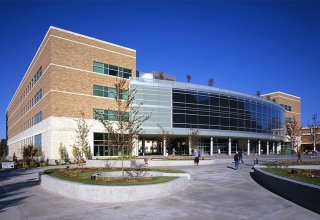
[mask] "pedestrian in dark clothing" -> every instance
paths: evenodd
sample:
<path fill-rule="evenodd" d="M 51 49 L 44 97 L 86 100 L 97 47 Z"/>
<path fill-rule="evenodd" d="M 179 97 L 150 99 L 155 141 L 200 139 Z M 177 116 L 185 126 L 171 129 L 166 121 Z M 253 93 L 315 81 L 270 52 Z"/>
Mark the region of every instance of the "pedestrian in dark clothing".
<path fill-rule="evenodd" d="M 244 163 L 244 162 L 242 158 L 242 151 L 240 150 L 238 154 L 239 154 L 240 159 L 239 162 L 240 160 L 243 165 Z"/>
<path fill-rule="evenodd" d="M 238 153 L 237 151 L 234 157 L 235 165 L 235 170 L 237 170 L 239 166 L 239 160 L 240 158 Z"/>
<path fill-rule="evenodd" d="M 300 160 L 302 162 L 301 158 L 301 154 L 300 149 L 297 153 L 297 158 L 298 156 L 297 162 Z"/>

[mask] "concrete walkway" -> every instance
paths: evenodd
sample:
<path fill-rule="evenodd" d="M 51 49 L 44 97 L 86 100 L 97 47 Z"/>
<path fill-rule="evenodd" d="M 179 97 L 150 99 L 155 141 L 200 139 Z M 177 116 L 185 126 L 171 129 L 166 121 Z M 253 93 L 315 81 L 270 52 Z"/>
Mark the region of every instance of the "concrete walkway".
<path fill-rule="evenodd" d="M 176 167 L 169 167 L 188 171 L 191 175 L 189 185 L 185 190 L 172 196 L 139 202 L 104 204 L 97 204 L 67 199 L 44 190 L 38 183 L 38 172 L 44 170 L 43 168 L 11 170 L 0 170 L 0 219 L 27 219 L 31 220 L 36 219 L 138 219 L 226 219 L 230 220 L 235 219 L 275 219 L 279 220 L 284 219 L 320 219 L 319 215 L 282 198 L 270 192 L 257 183 L 252 171 L 252 156 L 244 156 L 244 164 L 240 164 L 239 170 L 234 170 L 233 156 L 224 155 L 220 157 L 213 157 L 218 164 L 202 166 L 200 161 L 200 166 Z M 290 156 L 275 155 L 265 156 L 259 156 L 259 161 L 268 161 L 290 159 Z"/>

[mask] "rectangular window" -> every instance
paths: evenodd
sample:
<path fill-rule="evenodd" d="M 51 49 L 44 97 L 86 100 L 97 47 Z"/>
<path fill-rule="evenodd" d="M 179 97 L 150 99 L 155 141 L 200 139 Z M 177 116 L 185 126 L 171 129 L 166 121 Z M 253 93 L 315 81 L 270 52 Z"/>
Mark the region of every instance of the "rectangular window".
<path fill-rule="evenodd" d="M 286 109 L 284 110 L 291 112 L 291 106 L 282 104 L 280 105 L 282 106 Z"/>
<path fill-rule="evenodd" d="M 94 85 L 93 88 L 93 94 L 96 96 L 102 96 L 103 98 L 104 94 L 104 87 L 102 86 Z"/>
<path fill-rule="evenodd" d="M 127 112 L 121 112 L 120 115 L 117 115 L 117 111 L 108 110 L 98 109 L 93 109 L 93 111 L 94 119 L 98 119 L 103 118 L 105 120 L 107 120 L 116 121 L 119 116 L 120 118 L 121 116 L 122 120 L 126 120 L 129 116 L 129 113 Z"/>
<path fill-rule="evenodd" d="M 93 65 L 93 71 L 99 73 L 104 73 L 103 67 L 103 63 L 95 62 L 94 60 Z"/>
<path fill-rule="evenodd" d="M 292 121 L 292 119 L 290 118 L 286 118 L 286 123 L 291 123 Z"/>
<path fill-rule="evenodd" d="M 36 114 L 33 118 L 34 121 L 33 122 L 34 125 L 42 121 L 42 111 L 40 111 L 40 112 Z"/>
<path fill-rule="evenodd" d="M 93 72 L 102 73 L 108 75 L 125 78 L 128 78 L 132 76 L 132 70 L 116 66 L 107 64 L 94 61 L 93 64 Z"/>
<path fill-rule="evenodd" d="M 116 96 L 116 92 L 117 92 L 115 88 L 111 88 L 97 85 L 93 85 L 93 95 L 96 96 L 106 97 L 111 98 L 115 98 Z M 129 94 L 128 90 L 122 90 L 120 95 L 119 96 L 120 100 L 121 99 L 127 100 L 129 95 Z"/>
<path fill-rule="evenodd" d="M 42 89 L 40 89 L 35 95 L 33 99 L 34 100 L 34 104 L 32 105 L 35 105 L 42 97 Z"/>
<path fill-rule="evenodd" d="M 34 74 L 33 85 L 35 85 L 42 75 L 42 68 L 41 66 L 35 75 Z"/>
<path fill-rule="evenodd" d="M 34 138 L 34 144 L 36 147 L 40 147 L 41 149 L 42 145 L 42 134 L 37 134 L 39 135 L 35 135 Z"/>
<path fill-rule="evenodd" d="M 118 76 L 118 67 L 116 66 L 109 65 L 109 75 L 116 76 Z"/>
<path fill-rule="evenodd" d="M 97 119 L 104 118 L 104 110 L 100 109 L 93 109 L 93 113 L 94 117 L 92 118 Z"/>
<path fill-rule="evenodd" d="M 130 69 L 123 68 L 123 78 L 128 78 L 132 76 L 132 73 Z"/>

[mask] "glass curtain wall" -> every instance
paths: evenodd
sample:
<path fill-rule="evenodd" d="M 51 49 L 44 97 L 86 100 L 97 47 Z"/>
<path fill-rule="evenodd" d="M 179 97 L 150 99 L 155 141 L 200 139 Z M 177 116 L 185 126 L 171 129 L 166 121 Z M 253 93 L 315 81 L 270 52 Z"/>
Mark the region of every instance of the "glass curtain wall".
<path fill-rule="evenodd" d="M 93 155 L 96 156 L 121 156 L 121 149 L 117 147 L 118 146 L 111 142 L 110 139 L 110 135 L 106 133 L 94 133 L 94 148 Z M 131 155 L 133 151 L 129 150 L 124 152 L 124 155 Z"/>
<path fill-rule="evenodd" d="M 242 131 L 259 133 L 274 134 L 274 131 L 280 130 L 283 126 L 284 110 L 273 105 L 253 100 L 247 100 L 243 98 L 230 96 L 219 94 L 207 93 L 196 91 L 188 91 L 177 89 L 173 89 L 172 99 L 173 99 L 172 109 L 173 113 L 173 127 L 182 128 L 190 128 L 226 130 L 237 131 Z"/>

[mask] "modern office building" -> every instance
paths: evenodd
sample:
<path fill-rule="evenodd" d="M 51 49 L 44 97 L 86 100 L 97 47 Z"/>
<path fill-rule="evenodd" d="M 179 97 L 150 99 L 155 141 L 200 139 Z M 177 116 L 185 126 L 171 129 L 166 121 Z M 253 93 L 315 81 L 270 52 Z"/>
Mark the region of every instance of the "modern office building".
<path fill-rule="evenodd" d="M 144 104 L 138 113 L 142 115 L 152 114 L 151 118 L 143 124 L 144 133 L 139 135 L 139 143 L 132 153 L 137 154 L 140 148 L 145 155 L 150 154 L 163 155 L 163 144 L 159 141 L 160 133 L 158 124 L 175 136 L 173 146 L 179 155 L 189 155 L 189 149 L 186 137 L 193 128 L 200 131 L 200 142 L 198 147 L 203 154 L 213 155 L 219 148 L 224 153 L 230 154 L 241 149 L 249 154 L 255 151 L 276 152 L 280 150 L 283 133 L 285 108 L 277 103 L 264 98 L 226 89 L 181 82 L 177 82 L 174 76 L 162 73 L 161 78 L 159 72 L 144 73 L 136 71 L 136 50 L 120 46 L 54 27 L 50 27 L 10 103 L 7 109 L 7 134 L 9 155 L 13 156 L 14 151 L 18 157 L 21 146 L 32 144 L 41 147 L 47 159 L 58 159 L 58 149 L 61 144 L 67 148 L 71 158 L 71 147 L 75 141 L 75 119 L 80 117 L 80 111 L 84 112 L 87 122 L 90 126 L 89 143 L 93 157 L 117 156 L 118 152 L 110 152 L 106 143 L 106 133 L 103 127 L 94 117 L 94 111 L 102 112 L 107 116 L 116 104 L 114 97 L 114 83 L 117 78 L 125 78 L 128 82 L 129 86 L 137 88 L 136 102 Z"/>

